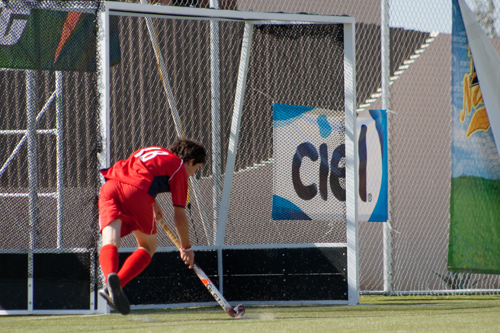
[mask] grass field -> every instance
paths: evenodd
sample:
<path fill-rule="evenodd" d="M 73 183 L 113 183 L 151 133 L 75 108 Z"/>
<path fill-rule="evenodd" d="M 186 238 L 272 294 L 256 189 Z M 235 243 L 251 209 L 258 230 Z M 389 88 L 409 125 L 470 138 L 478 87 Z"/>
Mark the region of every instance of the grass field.
<path fill-rule="evenodd" d="M 50 316 L 0 316 L 0 332 L 142 332 L 188 332 L 192 333 L 205 332 L 379 332 L 405 332 L 415 331 L 438 332 L 495 332 L 500 330 L 500 296 L 451 296 L 427 297 L 404 296 L 398 297 L 362 296 L 360 306 L 248 306 L 244 319 L 235 320 L 226 315 L 221 309 L 216 307 L 204 308 L 145 310 L 133 310 L 127 317 L 113 312 L 111 315 L 72 315 Z"/>

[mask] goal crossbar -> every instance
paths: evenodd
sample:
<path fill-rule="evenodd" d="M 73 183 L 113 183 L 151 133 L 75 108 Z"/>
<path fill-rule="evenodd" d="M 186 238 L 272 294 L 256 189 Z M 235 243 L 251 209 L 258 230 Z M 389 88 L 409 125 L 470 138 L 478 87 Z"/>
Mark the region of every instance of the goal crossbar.
<path fill-rule="evenodd" d="M 322 15 L 300 14 L 276 13 L 264 13 L 245 11 L 222 10 L 218 9 L 193 8 L 172 6 L 167 6 L 119 2 L 105 1 L 103 7 L 113 15 L 118 16 L 136 16 L 139 12 L 143 17 L 164 18 L 177 18 L 181 19 L 201 20 L 240 21 L 253 24 L 351 24 L 355 24 L 355 18 L 350 16 L 338 16 Z"/>

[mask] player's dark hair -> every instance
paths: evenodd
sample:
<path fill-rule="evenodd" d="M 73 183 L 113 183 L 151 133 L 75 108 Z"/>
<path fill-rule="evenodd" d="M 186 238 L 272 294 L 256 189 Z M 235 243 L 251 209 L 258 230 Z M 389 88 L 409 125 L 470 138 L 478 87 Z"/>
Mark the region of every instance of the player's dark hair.
<path fill-rule="evenodd" d="M 205 147 L 199 142 L 191 139 L 181 138 L 177 138 L 175 142 L 166 148 L 184 161 L 188 161 L 194 158 L 194 164 L 202 163 L 206 162 L 207 153 Z"/>

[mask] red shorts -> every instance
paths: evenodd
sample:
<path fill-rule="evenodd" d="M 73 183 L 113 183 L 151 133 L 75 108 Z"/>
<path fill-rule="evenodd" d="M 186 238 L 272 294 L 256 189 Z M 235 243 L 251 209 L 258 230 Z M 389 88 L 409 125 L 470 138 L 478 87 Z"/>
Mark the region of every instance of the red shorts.
<path fill-rule="evenodd" d="M 122 219 L 121 238 L 135 230 L 139 230 L 144 233 L 149 235 L 156 234 L 157 230 L 154 215 L 154 205 L 155 199 L 145 192 L 134 186 L 126 184 L 113 180 L 109 180 L 101 187 L 98 201 L 100 232 L 111 222 L 117 219 Z"/>

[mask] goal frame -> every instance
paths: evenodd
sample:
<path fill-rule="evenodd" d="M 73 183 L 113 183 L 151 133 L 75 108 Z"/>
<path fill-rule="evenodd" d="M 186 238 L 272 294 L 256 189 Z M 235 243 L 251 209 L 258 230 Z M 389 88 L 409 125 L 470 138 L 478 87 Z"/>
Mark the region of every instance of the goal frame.
<path fill-rule="evenodd" d="M 230 138 L 221 201 L 217 219 L 214 223 L 214 245 L 200 247 L 199 249 L 217 250 L 218 255 L 219 289 L 223 292 L 222 250 L 241 249 L 335 247 L 343 246 L 347 248 L 347 267 L 348 301 L 299 301 L 247 302 L 243 300 L 243 304 L 334 304 L 355 305 L 359 304 L 359 279 L 357 193 L 358 182 L 356 172 L 357 168 L 356 121 L 356 74 L 355 51 L 355 17 L 341 16 L 252 12 L 153 5 L 104 1 L 98 13 L 98 88 L 100 96 L 100 114 L 102 150 L 99 154 L 100 167 L 110 167 L 110 140 L 111 136 L 110 121 L 110 45 L 110 16 L 141 16 L 147 19 L 160 18 L 225 21 L 237 21 L 245 23 L 245 30 L 243 38 L 237 85 L 233 109 Z M 252 35 L 252 27 L 257 24 L 344 24 L 344 87 L 345 133 L 346 205 L 346 243 L 290 244 L 224 245 L 224 240 L 231 189 L 237 151 L 239 128 L 243 107 Z M 164 87 L 169 96 L 169 86 L 168 77 L 162 74 Z M 188 306 L 193 304 L 172 304 L 168 307 Z M 175 114 L 175 104 L 169 100 L 170 107 Z M 156 55 L 161 70 L 161 56 Z M 192 185 L 196 197 L 196 186 Z M 173 247 L 164 249 L 175 251 Z"/>

